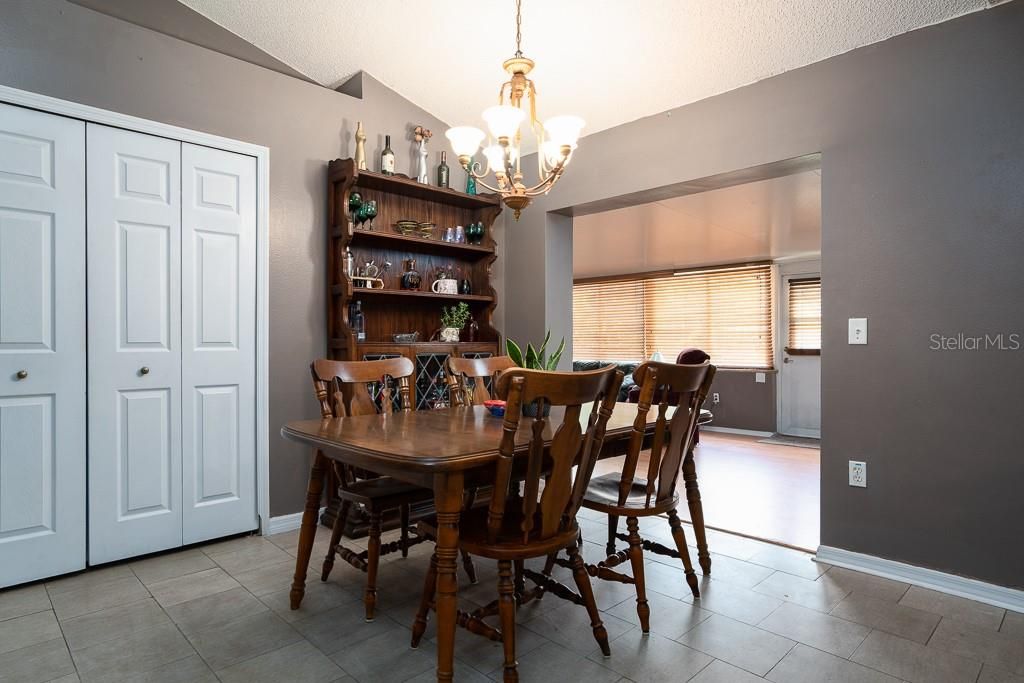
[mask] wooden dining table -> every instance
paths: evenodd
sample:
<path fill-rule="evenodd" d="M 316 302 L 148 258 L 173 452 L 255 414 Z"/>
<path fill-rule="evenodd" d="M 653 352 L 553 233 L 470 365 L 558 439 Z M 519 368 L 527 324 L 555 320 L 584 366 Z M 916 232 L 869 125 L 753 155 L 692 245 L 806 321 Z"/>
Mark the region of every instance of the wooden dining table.
<path fill-rule="evenodd" d="M 304 596 L 305 580 L 312 551 L 329 458 L 433 490 L 437 520 L 436 556 L 437 560 L 437 681 L 452 681 L 456 622 L 457 577 L 456 569 L 459 546 L 459 522 L 466 488 L 492 483 L 503 421 L 479 406 L 288 422 L 281 430 L 282 437 L 314 447 L 296 560 L 296 569 L 290 595 L 290 608 L 298 609 Z M 625 452 L 637 413 L 637 404 L 618 403 L 609 421 L 600 458 L 614 457 Z M 550 425 L 561 424 L 560 408 L 554 407 L 545 438 L 551 440 Z M 528 428 L 521 428 L 517 441 L 525 448 L 529 442 Z M 707 552 L 702 523 L 695 539 Z M 711 412 L 702 409 L 700 424 L 711 422 Z M 581 412 L 580 421 L 585 423 L 589 416 L 589 406 Z M 656 410 L 650 411 L 648 429 L 653 428 Z"/>

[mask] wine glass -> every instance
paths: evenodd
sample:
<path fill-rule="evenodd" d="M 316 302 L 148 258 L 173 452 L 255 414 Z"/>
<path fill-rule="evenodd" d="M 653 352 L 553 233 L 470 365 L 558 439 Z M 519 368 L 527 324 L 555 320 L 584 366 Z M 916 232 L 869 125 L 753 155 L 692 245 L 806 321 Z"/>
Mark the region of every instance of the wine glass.
<path fill-rule="evenodd" d="M 368 207 L 367 203 L 362 203 L 358 209 L 356 213 L 356 217 L 357 227 L 359 227 L 359 224 L 364 224 L 368 218 Z"/>
<path fill-rule="evenodd" d="M 373 224 L 373 220 L 378 214 L 377 200 L 370 200 L 365 202 L 362 208 L 365 210 L 365 214 L 370 223 L 369 228 L 370 232 L 374 230 Z"/>
<path fill-rule="evenodd" d="M 358 212 L 363 203 L 363 201 L 360 193 L 356 192 L 351 192 L 349 198 L 348 205 L 350 218 L 354 223 L 358 223 Z"/>

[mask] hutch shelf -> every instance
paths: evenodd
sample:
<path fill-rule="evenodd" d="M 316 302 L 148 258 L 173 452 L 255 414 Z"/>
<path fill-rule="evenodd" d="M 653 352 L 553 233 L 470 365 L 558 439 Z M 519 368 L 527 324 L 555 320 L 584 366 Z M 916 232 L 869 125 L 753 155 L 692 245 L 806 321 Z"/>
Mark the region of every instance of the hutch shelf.
<path fill-rule="evenodd" d="M 353 159 L 337 159 L 328 164 L 327 354 L 332 360 L 366 360 L 403 356 L 414 362 L 415 370 L 411 389 L 414 408 L 425 409 L 448 404 L 443 368 L 448 356 L 487 357 L 499 354 L 500 338 L 491 321 L 497 303 L 491 280 L 491 267 L 496 258 L 492 227 L 502 208 L 496 195 L 473 195 L 420 183 L 407 177 L 358 170 Z M 465 300 L 479 328 L 475 339 L 470 341 L 465 330 L 459 343 L 436 342 L 442 307 L 452 305 Z M 346 249 L 351 250 L 356 268 L 372 260 L 377 265 L 392 264 L 383 277 L 384 289 L 358 288 L 346 272 Z M 472 294 L 437 294 L 431 291 L 435 271 L 442 267 L 453 268 L 458 279 L 469 279 Z M 359 192 L 363 201 L 376 200 L 378 209 L 373 231 L 356 226 L 348 209 L 351 192 Z M 485 235 L 480 245 L 443 242 L 440 236 L 448 226 L 466 225 L 482 221 Z M 395 222 L 405 219 L 436 223 L 433 239 L 401 234 L 394 229 Z M 423 279 L 419 290 L 403 290 L 400 284 L 405 265 L 412 258 Z M 350 305 L 359 301 L 364 317 L 365 341 L 358 341 L 350 319 Z M 346 536 L 364 534 L 362 515 L 352 514 L 346 524 Z M 394 334 L 419 332 L 418 343 L 394 343 Z M 331 525 L 336 507 L 332 503 L 321 519 Z"/>

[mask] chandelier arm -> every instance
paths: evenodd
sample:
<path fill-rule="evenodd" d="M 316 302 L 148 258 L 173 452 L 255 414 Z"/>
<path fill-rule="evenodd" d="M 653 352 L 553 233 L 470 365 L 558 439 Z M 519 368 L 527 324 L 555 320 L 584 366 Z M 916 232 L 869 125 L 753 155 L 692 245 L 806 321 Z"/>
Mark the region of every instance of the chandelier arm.
<path fill-rule="evenodd" d="M 548 186 L 549 188 L 555 184 L 561 175 L 564 168 L 564 159 L 554 166 L 548 175 L 535 185 L 526 189 L 526 193 L 534 193 L 544 186 Z"/>
<path fill-rule="evenodd" d="M 494 187 L 490 185 L 481 179 L 477 179 L 478 184 L 482 186 L 486 189 L 498 194 L 505 195 L 507 191 Z"/>
<path fill-rule="evenodd" d="M 489 160 L 485 169 L 483 171 L 480 162 L 474 160 L 468 165 L 463 165 L 464 170 L 472 177 L 477 180 L 487 177 L 491 172 Z"/>

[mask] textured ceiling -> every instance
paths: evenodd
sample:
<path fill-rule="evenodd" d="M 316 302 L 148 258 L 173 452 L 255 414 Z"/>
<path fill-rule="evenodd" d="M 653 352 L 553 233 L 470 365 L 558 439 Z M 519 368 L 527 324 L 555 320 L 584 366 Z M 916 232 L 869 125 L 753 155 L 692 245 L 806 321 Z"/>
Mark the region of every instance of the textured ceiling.
<path fill-rule="evenodd" d="M 660 270 L 771 259 L 788 259 L 819 255 L 821 248 L 821 212 L 820 169 L 579 217 L 573 218 L 574 277 L 579 277 Z"/>
<path fill-rule="evenodd" d="M 698 100 L 877 41 L 988 6 L 986 0 L 556 0 L 523 0 L 523 52 L 539 63 L 533 74 L 540 94 L 540 118 L 568 112 L 584 116 L 590 133 Z M 180 0 L 202 14 L 323 85 L 335 87 L 361 69 L 450 124 L 479 123 L 479 111 L 492 104 L 505 74 L 499 65 L 514 52 L 513 0 L 433 0 L 415 3 L 408 0 Z"/>

